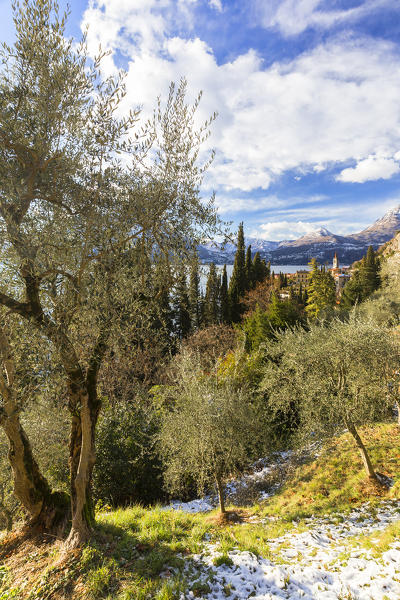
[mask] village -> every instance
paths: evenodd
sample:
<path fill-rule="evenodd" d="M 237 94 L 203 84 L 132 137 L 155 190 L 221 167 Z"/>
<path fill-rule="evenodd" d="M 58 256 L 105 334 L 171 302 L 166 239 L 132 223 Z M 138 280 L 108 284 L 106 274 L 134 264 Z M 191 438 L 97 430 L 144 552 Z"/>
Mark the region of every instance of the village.
<path fill-rule="evenodd" d="M 295 272 L 296 273 L 278 274 L 274 274 L 275 280 L 280 280 L 280 287 L 279 296 L 282 300 L 289 299 L 295 295 L 301 297 L 304 291 L 307 290 L 310 280 L 310 270 L 303 269 Z M 335 283 L 337 303 L 339 303 L 344 287 L 351 277 L 353 271 L 352 267 L 346 266 L 341 267 L 337 253 L 335 252 L 332 263 L 332 267 L 326 270 L 331 273 Z"/>

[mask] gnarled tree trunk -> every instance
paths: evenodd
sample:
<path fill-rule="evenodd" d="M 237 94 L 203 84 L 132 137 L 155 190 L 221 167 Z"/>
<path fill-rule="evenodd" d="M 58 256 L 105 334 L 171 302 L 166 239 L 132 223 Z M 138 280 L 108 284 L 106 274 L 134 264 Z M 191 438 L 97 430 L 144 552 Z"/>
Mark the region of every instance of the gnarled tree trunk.
<path fill-rule="evenodd" d="M 68 511 L 69 501 L 67 494 L 60 492 L 53 492 L 46 479 L 42 474 L 34 457 L 29 439 L 20 422 L 18 404 L 14 387 L 15 373 L 15 367 L 10 345 L 4 331 L 0 326 L 0 355 L 6 378 L 1 373 L 0 378 L 0 391 L 3 400 L 0 415 L 0 423 L 9 441 L 9 458 L 13 474 L 14 486 L 14 493 L 30 517 L 29 525 L 45 530 L 53 530 L 61 524 L 65 524 Z"/>
<path fill-rule="evenodd" d="M 29 440 L 20 422 L 18 414 L 13 415 L 2 419 L 2 425 L 9 441 L 9 458 L 13 473 L 14 487 L 14 493 L 30 517 L 29 526 L 46 531 L 53 531 L 58 528 L 66 525 L 69 503 L 68 495 L 62 492 L 56 492 L 52 491 L 46 479 L 42 474 L 34 457 Z"/>
<path fill-rule="evenodd" d="M 70 453 L 71 499 L 72 523 L 71 530 L 66 543 L 69 548 L 77 547 L 85 543 L 90 536 L 94 523 L 94 513 L 91 490 L 92 474 L 95 461 L 95 432 L 100 406 L 97 395 L 96 384 L 92 387 L 86 383 L 77 382 L 70 386 L 70 406 L 80 406 L 79 416 L 75 413 L 72 418 L 69 449 Z"/>

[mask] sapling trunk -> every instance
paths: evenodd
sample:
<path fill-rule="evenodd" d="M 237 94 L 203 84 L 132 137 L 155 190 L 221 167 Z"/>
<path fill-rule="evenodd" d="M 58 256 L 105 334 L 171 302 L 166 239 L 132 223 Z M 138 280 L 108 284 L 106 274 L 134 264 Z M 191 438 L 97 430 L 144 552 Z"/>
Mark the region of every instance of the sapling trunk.
<path fill-rule="evenodd" d="M 353 422 L 349 420 L 346 420 L 346 425 L 350 433 L 353 437 L 359 450 L 363 463 L 366 472 L 369 478 L 377 480 L 377 476 L 374 469 L 367 450 Z"/>
<path fill-rule="evenodd" d="M 395 402 L 397 410 L 397 423 L 400 428 L 400 402 L 399 400 L 395 400 Z"/>
<path fill-rule="evenodd" d="M 224 492 L 224 487 L 220 475 L 216 475 L 216 482 L 218 494 L 220 511 L 221 515 L 226 513 L 225 505 Z"/>

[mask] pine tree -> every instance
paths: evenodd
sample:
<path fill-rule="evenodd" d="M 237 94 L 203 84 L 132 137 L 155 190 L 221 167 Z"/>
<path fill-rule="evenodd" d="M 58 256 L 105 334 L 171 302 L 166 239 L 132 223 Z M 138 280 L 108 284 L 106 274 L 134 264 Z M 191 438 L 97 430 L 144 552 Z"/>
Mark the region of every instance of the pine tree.
<path fill-rule="evenodd" d="M 187 284 L 186 268 L 183 266 L 178 274 L 175 289 L 175 325 L 177 336 L 181 339 L 187 336 L 191 328 L 191 323 L 189 299 Z"/>
<path fill-rule="evenodd" d="M 306 310 L 309 315 L 313 318 L 318 318 L 322 310 L 334 307 L 336 300 L 336 291 L 334 279 L 329 271 L 321 270 L 315 258 L 310 260 L 311 271 L 309 276 L 310 282 L 308 289 L 308 296 Z"/>
<path fill-rule="evenodd" d="M 222 275 L 222 278 L 220 292 L 220 312 L 221 322 L 228 324 L 230 323 L 230 310 L 228 289 L 228 285 L 226 264 L 224 264 Z"/>
<path fill-rule="evenodd" d="M 220 288 L 220 278 L 217 273 L 215 264 L 211 263 L 209 267 L 209 272 L 207 280 L 204 307 L 204 325 L 209 326 L 218 323 L 220 310 L 219 304 Z"/>
<path fill-rule="evenodd" d="M 240 319 L 242 311 L 242 306 L 240 301 L 246 290 L 246 285 L 245 256 L 245 247 L 244 240 L 243 223 L 239 224 L 238 237 L 238 241 L 233 270 L 229 285 L 229 297 L 231 309 L 231 318 L 233 322 L 238 322 Z"/>
<path fill-rule="evenodd" d="M 189 293 L 190 318 L 191 320 L 191 329 L 195 330 L 199 328 L 201 323 L 201 315 L 200 286 L 199 260 L 197 252 L 191 263 L 190 268 Z"/>

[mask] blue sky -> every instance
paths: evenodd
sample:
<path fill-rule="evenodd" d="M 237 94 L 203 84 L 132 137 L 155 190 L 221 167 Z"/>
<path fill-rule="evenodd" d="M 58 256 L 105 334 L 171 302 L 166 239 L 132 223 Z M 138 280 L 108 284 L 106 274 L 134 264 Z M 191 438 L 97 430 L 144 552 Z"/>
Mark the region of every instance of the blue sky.
<path fill-rule="evenodd" d="M 204 195 L 215 191 L 221 217 L 236 224 L 243 219 L 247 234 L 274 240 L 294 238 L 322 226 L 340 235 L 360 231 L 400 201 L 400 0 L 91 0 L 72 0 L 68 34 L 78 37 L 82 25 L 89 24 L 89 49 L 94 55 L 99 43 L 113 52 L 103 65 L 107 74 L 122 66 L 127 70 L 127 96 L 124 107 L 142 105 L 144 116 L 151 111 L 158 95 L 166 96 L 170 81 L 185 76 L 189 84 L 189 100 L 203 89 L 199 118 L 204 119 L 217 110 L 219 114 L 204 152 L 215 148 L 216 158 L 205 180 Z M 0 0 L 0 34 L 2 40 L 12 41 L 11 2 Z"/>

